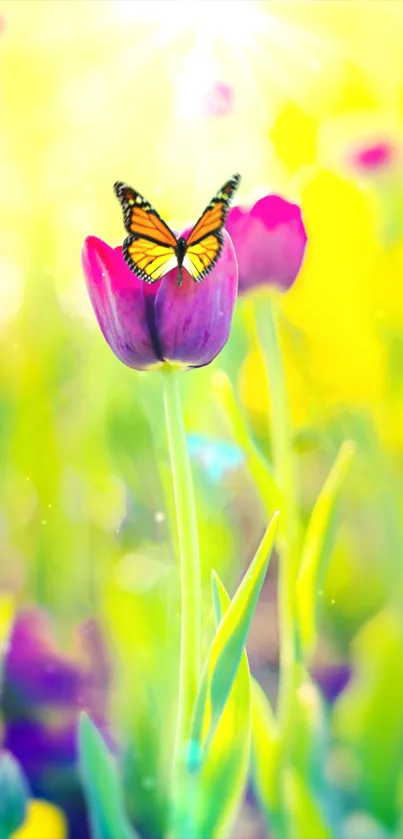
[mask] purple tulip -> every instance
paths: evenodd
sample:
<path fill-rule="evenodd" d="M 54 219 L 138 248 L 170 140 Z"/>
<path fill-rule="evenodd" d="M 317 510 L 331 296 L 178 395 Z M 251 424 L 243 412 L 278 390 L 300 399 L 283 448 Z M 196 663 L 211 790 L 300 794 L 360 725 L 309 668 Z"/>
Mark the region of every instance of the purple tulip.
<path fill-rule="evenodd" d="M 237 293 L 237 263 L 233 246 L 229 236 L 224 231 L 224 244 L 220 258 L 209 274 L 199 283 L 195 283 L 184 269 L 182 286 L 177 287 L 177 269 L 173 269 L 155 283 L 147 284 L 136 276 L 128 267 L 123 259 L 121 246 L 114 249 L 98 238 L 91 236 L 86 239 L 82 253 L 83 270 L 92 304 L 103 335 L 116 356 L 127 366 L 141 370 L 158 368 L 167 362 L 186 368 L 199 367 L 209 364 L 222 349 L 228 340 Z"/>
<path fill-rule="evenodd" d="M 234 245 L 238 262 L 239 284 L 239 294 L 244 293 L 264 284 L 274 285 L 285 291 L 294 283 L 300 269 L 305 251 L 307 236 L 299 207 L 276 195 L 267 195 L 259 200 L 249 209 L 237 206 L 229 211 L 226 226 Z"/>

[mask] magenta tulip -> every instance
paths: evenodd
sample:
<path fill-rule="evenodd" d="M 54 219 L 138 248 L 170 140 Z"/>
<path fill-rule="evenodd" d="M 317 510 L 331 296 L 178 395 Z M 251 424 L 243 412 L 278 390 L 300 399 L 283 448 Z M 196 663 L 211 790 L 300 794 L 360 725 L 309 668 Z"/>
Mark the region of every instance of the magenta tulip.
<path fill-rule="evenodd" d="M 103 335 L 116 356 L 127 366 L 141 370 L 160 368 L 166 362 L 184 369 L 208 365 L 223 348 L 229 337 L 234 307 L 237 295 L 237 261 L 230 237 L 224 231 L 224 244 L 220 258 L 209 274 L 199 283 L 195 283 L 187 272 L 183 269 L 183 284 L 177 287 L 177 269 L 173 269 L 155 283 L 147 284 L 131 271 L 123 259 L 121 246 L 114 249 L 98 238 L 91 236 L 86 239 L 82 253 L 82 266 L 92 304 Z"/>
<path fill-rule="evenodd" d="M 249 209 L 237 206 L 229 211 L 226 226 L 234 245 L 238 262 L 239 282 L 239 293 L 242 294 L 265 284 L 276 286 L 286 291 L 294 282 L 299 272 L 304 257 L 307 236 L 299 207 L 276 195 L 267 195 L 259 200 Z"/>

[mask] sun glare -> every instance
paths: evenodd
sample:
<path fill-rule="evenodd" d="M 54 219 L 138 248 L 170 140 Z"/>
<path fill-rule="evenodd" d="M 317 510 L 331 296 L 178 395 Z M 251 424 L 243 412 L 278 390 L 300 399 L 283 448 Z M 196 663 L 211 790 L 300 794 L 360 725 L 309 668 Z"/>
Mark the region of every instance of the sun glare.
<path fill-rule="evenodd" d="M 233 73 L 242 87 L 247 87 L 252 97 L 257 93 L 257 79 L 266 84 L 270 81 L 273 98 L 292 95 L 298 97 L 298 87 L 306 76 L 319 71 L 328 60 L 336 58 L 339 48 L 336 38 L 329 34 L 314 32 L 286 13 L 287 4 L 264 2 L 255 0 L 188 0 L 114 0 L 114 7 L 122 17 L 145 27 L 141 45 L 136 51 L 136 68 L 172 47 L 173 62 L 179 53 L 184 60 L 177 63 L 177 111 L 180 116 L 193 116 L 216 80 Z M 188 90 L 192 90 L 192 105 L 189 104 Z"/>
<path fill-rule="evenodd" d="M 184 33 L 197 36 L 200 40 L 213 42 L 220 41 L 230 42 L 235 46 L 249 40 L 253 34 L 257 34 L 265 16 L 260 3 L 255 0 L 217 0 L 213 3 L 207 3 L 203 0 L 135 0 L 114 0 L 122 16 L 154 24 L 170 32 L 172 37 L 179 36 Z"/>

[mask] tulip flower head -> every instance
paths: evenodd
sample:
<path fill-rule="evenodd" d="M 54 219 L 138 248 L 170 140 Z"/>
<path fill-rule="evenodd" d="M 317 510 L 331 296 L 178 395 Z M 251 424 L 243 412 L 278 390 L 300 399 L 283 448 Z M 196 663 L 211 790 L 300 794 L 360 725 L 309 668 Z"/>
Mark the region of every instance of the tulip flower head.
<path fill-rule="evenodd" d="M 87 237 L 82 252 L 82 265 L 90 297 L 101 330 L 112 351 L 126 365 L 139 370 L 156 369 L 168 364 L 183 368 L 201 367 L 210 363 L 226 344 L 230 334 L 233 311 L 237 295 L 237 261 L 230 237 L 224 232 L 223 248 L 219 259 L 208 275 L 199 283 L 194 283 L 189 273 L 183 268 L 181 287 L 177 286 L 177 270 L 175 267 L 153 284 L 144 283 L 125 263 L 121 247 L 113 248 L 94 236 Z"/>
<path fill-rule="evenodd" d="M 143 370 L 169 365 L 181 368 L 201 367 L 211 362 L 228 340 L 237 292 L 237 263 L 231 240 L 223 229 L 232 195 L 239 185 L 240 175 L 234 175 L 220 188 L 194 226 L 178 236 L 163 220 L 144 197 L 123 182 L 115 182 L 114 189 L 122 208 L 124 223 L 128 235 L 120 248 L 113 249 L 95 237 L 87 237 L 82 254 L 82 265 L 90 297 L 103 335 L 117 357 L 128 366 Z"/>
<path fill-rule="evenodd" d="M 258 286 L 273 285 L 285 291 L 292 286 L 300 270 L 304 256 L 307 238 L 304 225 L 299 207 L 276 195 L 267 195 L 259 200 L 249 209 L 237 206 L 229 211 L 226 226 L 234 245 L 238 262 L 239 282 L 239 293 L 243 294 Z"/>

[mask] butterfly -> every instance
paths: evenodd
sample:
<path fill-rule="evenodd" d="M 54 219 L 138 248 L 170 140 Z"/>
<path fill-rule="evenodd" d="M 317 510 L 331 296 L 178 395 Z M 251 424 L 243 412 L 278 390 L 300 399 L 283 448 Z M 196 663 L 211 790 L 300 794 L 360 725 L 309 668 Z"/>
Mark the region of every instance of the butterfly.
<path fill-rule="evenodd" d="M 222 229 L 226 219 L 231 199 L 240 181 L 240 175 L 233 175 L 214 196 L 185 240 L 183 236 L 178 238 L 146 199 L 125 183 L 119 182 L 114 183 L 114 191 L 122 206 L 125 228 L 129 234 L 123 243 L 123 255 L 128 266 L 139 278 L 148 283 L 154 283 L 172 268 L 177 266 L 178 270 L 177 286 L 182 285 L 182 267 L 188 271 L 195 282 L 201 281 L 210 271 L 219 258 L 223 245 L 223 236 Z"/>

